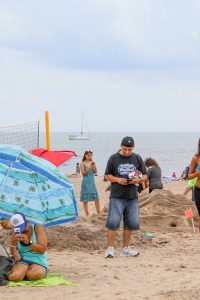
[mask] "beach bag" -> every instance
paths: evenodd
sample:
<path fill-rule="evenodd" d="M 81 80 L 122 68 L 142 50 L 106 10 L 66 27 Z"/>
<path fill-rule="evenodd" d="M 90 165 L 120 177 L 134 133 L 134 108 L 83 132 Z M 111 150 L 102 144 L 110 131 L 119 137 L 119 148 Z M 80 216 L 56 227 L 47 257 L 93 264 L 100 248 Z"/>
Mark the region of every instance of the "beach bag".
<path fill-rule="evenodd" d="M 188 182 L 188 187 L 192 188 L 193 187 L 196 185 L 197 179 L 198 178 L 193 178 L 195 179 L 190 179 Z"/>
<path fill-rule="evenodd" d="M 12 257 L 11 258 L 3 245 L 0 245 L 0 286 L 4 286 L 8 284 L 7 276 L 11 273 L 15 265 L 15 261 L 14 260 Z"/>

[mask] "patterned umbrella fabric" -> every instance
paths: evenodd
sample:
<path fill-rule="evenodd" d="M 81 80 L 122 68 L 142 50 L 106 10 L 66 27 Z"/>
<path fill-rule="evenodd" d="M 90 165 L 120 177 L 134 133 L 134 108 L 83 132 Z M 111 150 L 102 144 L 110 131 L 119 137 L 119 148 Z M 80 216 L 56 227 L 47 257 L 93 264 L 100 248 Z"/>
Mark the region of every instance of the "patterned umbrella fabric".
<path fill-rule="evenodd" d="M 26 215 L 27 218 L 33 223 L 43 224 L 47 227 L 69 222 L 77 219 L 78 213 L 77 205 L 72 184 L 64 174 L 50 162 L 32 155 L 20 147 L 5 145 L 0 144 L 0 219 L 6 218 L 10 218 L 13 213 L 20 212 Z"/>

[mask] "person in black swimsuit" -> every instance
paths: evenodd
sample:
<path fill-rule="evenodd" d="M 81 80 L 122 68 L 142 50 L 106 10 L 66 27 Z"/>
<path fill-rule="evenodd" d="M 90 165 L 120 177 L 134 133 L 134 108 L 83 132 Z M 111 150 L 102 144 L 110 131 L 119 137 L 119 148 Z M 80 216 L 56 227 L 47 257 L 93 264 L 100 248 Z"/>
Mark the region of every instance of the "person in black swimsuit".
<path fill-rule="evenodd" d="M 191 179 L 197 178 L 197 180 L 196 184 L 194 188 L 193 194 L 196 206 L 198 211 L 199 217 L 199 232 L 200 230 L 200 138 L 198 144 L 198 149 L 196 154 L 193 156 L 190 167 L 188 178 Z"/>

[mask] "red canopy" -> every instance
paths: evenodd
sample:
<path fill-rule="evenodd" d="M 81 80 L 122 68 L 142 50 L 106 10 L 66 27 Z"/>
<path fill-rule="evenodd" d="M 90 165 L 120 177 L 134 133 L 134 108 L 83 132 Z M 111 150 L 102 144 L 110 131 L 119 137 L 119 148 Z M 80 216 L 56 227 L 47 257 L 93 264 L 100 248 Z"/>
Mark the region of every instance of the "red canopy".
<path fill-rule="evenodd" d="M 30 153 L 34 155 L 42 158 L 47 160 L 53 164 L 58 167 L 60 166 L 73 157 L 78 155 L 73 151 L 68 150 L 56 151 L 48 151 L 47 149 L 41 148 L 31 149 Z"/>

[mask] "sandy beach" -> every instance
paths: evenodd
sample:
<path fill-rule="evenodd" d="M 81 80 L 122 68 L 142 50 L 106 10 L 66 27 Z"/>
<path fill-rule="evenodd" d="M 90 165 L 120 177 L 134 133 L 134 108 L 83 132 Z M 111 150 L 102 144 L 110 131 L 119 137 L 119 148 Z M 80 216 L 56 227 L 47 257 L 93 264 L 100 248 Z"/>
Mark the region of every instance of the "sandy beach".
<path fill-rule="evenodd" d="M 57 299 L 61 300 L 68 299 L 114 299 L 119 300 L 136 299 L 200 299 L 200 293 L 198 275 L 199 268 L 198 263 L 200 256 L 199 250 L 200 238 L 199 234 L 193 234 L 190 222 L 185 219 L 184 212 L 190 206 L 193 210 L 196 224 L 197 219 L 197 212 L 189 194 L 187 198 L 182 195 L 187 183 L 183 181 L 165 182 L 163 191 L 155 191 L 149 196 L 148 191 L 143 191 L 140 197 L 141 230 L 133 234 L 132 246 L 140 252 L 140 256 L 135 258 L 119 257 L 122 229 L 117 236 L 115 259 L 104 259 L 104 250 L 106 246 L 106 234 L 105 223 L 107 212 L 109 193 L 104 193 L 108 183 L 103 182 L 103 177 L 96 177 L 97 186 L 100 196 L 102 211 L 100 216 L 95 215 L 94 204 L 90 203 L 91 216 L 86 218 L 79 203 L 80 213 L 79 222 L 48 229 L 49 247 L 48 251 L 49 257 L 49 273 L 56 273 L 63 274 L 65 278 L 78 284 L 72 287 L 60 286 L 44 288 L 16 287 L 1 287 L 0 299 L 46 299 Z M 72 178 L 77 198 L 79 200 L 81 177 Z M 143 237 L 144 232 L 151 232 L 156 236 L 150 240 Z M 8 234 L 1 230 L 0 235 L 1 240 L 6 240 Z"/>
<path fill-rule="evenodd" d="M 0 300 L 200 300 L 200 265 L 200 178 L 200 96 L 200 0 L 34 0 L 0 0 L 0 82 L 1 86 L 0 151 Z M 138 195 L 134 185 L 150 186 Z M 111 203 L 110 201 L 110 183 L 107 179 L 113 182 Z"/>

